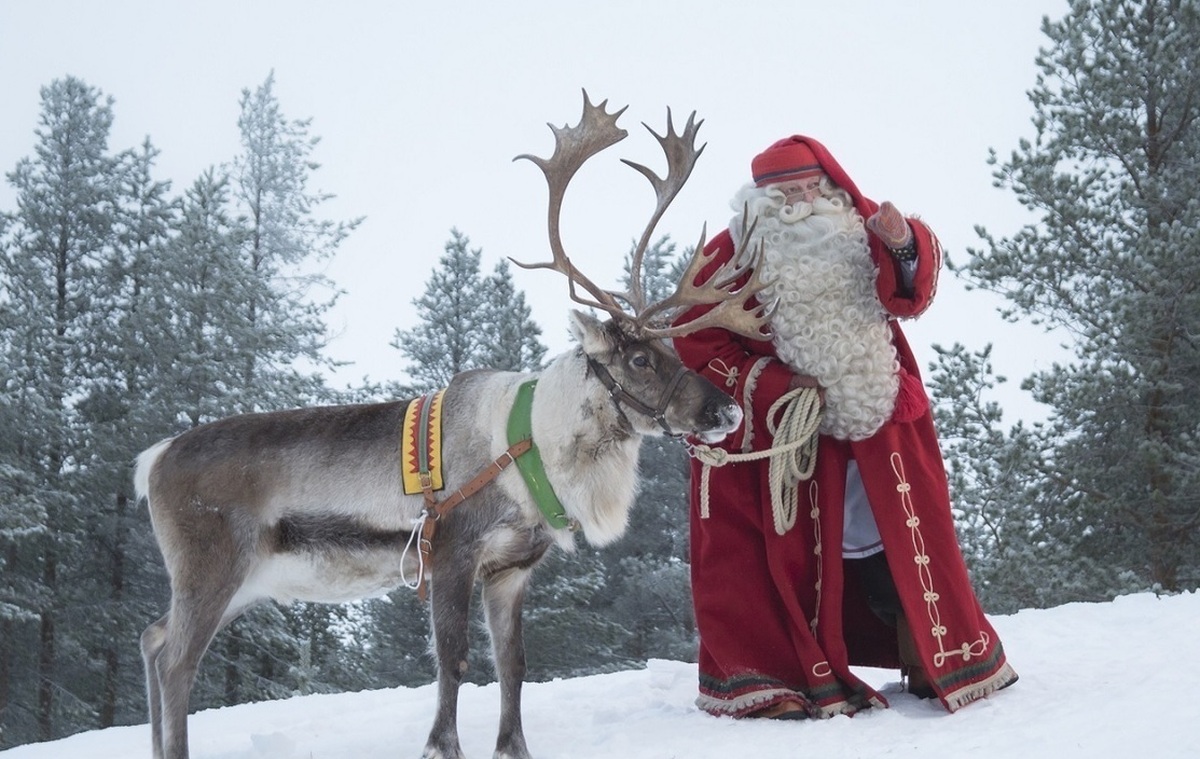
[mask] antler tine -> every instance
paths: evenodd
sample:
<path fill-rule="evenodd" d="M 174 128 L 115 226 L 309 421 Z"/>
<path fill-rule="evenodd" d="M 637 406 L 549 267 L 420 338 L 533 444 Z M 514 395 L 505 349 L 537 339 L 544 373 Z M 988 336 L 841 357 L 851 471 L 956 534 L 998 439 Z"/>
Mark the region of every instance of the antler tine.
<path fill-rule="evenodd" d="M 658 222 L 690 176 L 698 158 L 706 146 L 695 147 L 695 139 L 703 120 L 696 121 L 696 111 L 692 112 L 682 133 L 676 134 L 670 109 L 667 110 L 667 131 L 665 135 L 660 135 L 647 125 L 642 124 L 656 138 L 666 155 L 668 164 L 666 177 L 661 178 L 645 166 L 626 159 L 621 160 L 640 172 L 651 182 L 657 196 L 657 206 L 635 249 L 630 265 L 630 291 L 622 296 L 629 303 L 635 314 L 640 313 L 646 306 L 641 274 L 644 255 Z"/>
<path fill-rule="evenodd" d="M 720 327 L 752 339 L 762 340 L 769 337 L 766 327 L 775 310 L 776 302 L 762 303 L 752 301 L 769 283 L 764 280 L 762 262 L 764 251 L 762 240 L 747 256 L 744 247 L 753 235 L 756 220 L 742 237 L 731 259 L 720 267 L 698 286 L 696 280 L 715 254 L 705 254 L 706 229 L 702 231 L 691 260 L 676 289 L 669 297 L 652 305 L 637 317 L 644 332 L 662 338 L 678 337 L 709 327 Z M 647 324 L 655 314 L 669 313 L 677 308 L 716 304 L 713 308 L 696 318 L 682 324 L 659 328 L 651 327 Z"/>
<path fill-rule="evenodd" d="M 517 155 L 513 160 L 528 159 L 541 169 L 546 178 L 549 190 L 548 219 L 549 240 L 553 256 L 553 261 L 527 264 L 510 258 L 517 265 L 526 269 L 547 268 L 568 276 L 571 298 L 580 304 L 606 311 L 615 315 L 626 315 L 619 303 L 611 293 L 595 285 L 572 264 L 562 245 L 560 230 L 561 209 L 566 187 L 578 170 L 589 158 L 626 137 L 628 131 L 616 126 L 616 121 L 626 110 L 627 106 L 611 114 L 606 112 L 607 99 L 594 107 L 584 89 L 583 93 L 584 105 L 580 123 L 574 127 L 549 125 L 555 136 L 555 151 L 548 160 L 528 154 Z M 596 300 L 591 301 L 579 296 L 576 291 L 576 283 Z"/>

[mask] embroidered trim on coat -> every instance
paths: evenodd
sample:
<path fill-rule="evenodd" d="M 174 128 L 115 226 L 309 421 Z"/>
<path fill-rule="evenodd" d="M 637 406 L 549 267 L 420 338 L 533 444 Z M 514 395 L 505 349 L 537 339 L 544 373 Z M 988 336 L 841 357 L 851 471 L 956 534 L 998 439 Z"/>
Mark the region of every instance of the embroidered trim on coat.
<path fill-rule="evenodd" d="M 938 603 L 940 595 L 934 587 L 929 567 L 931 559 L 926 552 L 924 539 L 920 529 L 920 519 L 916 516 L 911 497 L 911 484 L 907 482 L 901 454 L 894 451 L 889 458 L 897 481 L 896 489 L 900 496 L 900 502 L 907 515 L 906 524 L 909 528 L 913 549 L 913 560 L 917 566 L 923 592 L 929 624 L 928 631 L 937 643 L 937 652 L 933 657 L 933 666 L 940 667 L 945 665 L 947 658 L 958 656 L 965 662 L 986 655 L 991 637 L 984 631 L 980 630 L 978 639 L 972 643 L 964 642 L 959 648 L 947 651 L 944 640 L 949 632 L 942 623 Z M 914 635 L 923 632 L 919 624 L 912 627 Z"/>
<path fill-rule="evenodd" d="M 742 452 L 748 452 L 752 451 L 753 427 L 753 396 L 757 386 L 758 380 L 767 365 L 772 360 L 768 357 L 761 357 L 752 364 L 743 383 L 743 423 L 745 428 L 742 444 Z"/>
<path fill-rule="evenodd" d="M 823 577 L 822 546 L 822 534 L 820 522 L 820 510 L 818 498 L 818 484 L 815 478 L 810 483 L 809 494 L 811 506 L 810 515 L 813 527 L 814 539 L 814 553 L 816 569 L 816 579 L 814 585 L 816 594 L 813 617 L 810 622 L 810 629 L 813 635 L 816 636 L 818 627 L 821 605 Z"/>
<path fill-rule="evenodd" d="M 738 374 L 738 367 L 729 367 L 722 359 L 714 358 L 708 364 L 708 368 L 715 374 L 725 378 L 724 383 L 725 387 L 731 388 L 736 386 Z"/>

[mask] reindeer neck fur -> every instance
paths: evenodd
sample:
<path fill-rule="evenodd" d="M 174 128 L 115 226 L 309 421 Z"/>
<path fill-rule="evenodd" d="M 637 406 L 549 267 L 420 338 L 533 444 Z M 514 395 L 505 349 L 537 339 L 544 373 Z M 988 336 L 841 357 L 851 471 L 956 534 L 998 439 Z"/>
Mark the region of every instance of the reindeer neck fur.
<path fill-rule="evenodd" d="M 534 399 L 531 422 L 534 440 L 541 451 L 547 474 L 568 515 L 578 521 L 588 542 L 598 546 L 611 543 L 624 533 L 637 489 L 637 471 L 639 450 L 643 435 L 631 428 L 599 380 L 588 372 L 587 357 L 581 347 L 558 356 L 540 376 Z"/>

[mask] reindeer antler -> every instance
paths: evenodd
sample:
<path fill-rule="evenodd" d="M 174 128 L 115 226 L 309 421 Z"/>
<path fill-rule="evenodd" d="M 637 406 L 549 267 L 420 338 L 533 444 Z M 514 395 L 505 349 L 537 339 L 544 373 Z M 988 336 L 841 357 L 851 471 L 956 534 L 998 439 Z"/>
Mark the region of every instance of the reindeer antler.
<path fill-rule="evenodd" d="M 656 208 L 632 254 L 629 292 L 617 293 L 597 287 L 572 264 L 562 244 L 560 230 L 561 207 L 567 185 L 583 163 L 592 156 L 625 138 L 628 133 L 615 124 L 627 107 L 610 114 L 606 112 L 607 99 L 594 107 L 585 90 L 583 114 L 578 126 L 557 128 L 550 124 L 556 140 L 555 152 L 548 160 L 527 154 L 516 156 L 534 162 L 544 172 L 549 188 L 548 227 L 553 261 L 527 264 L 511 259 L 525 269 L 548 268 L 568 276 L 571 298 L 580 304 L 599 309 L 649 335 L 666 338 L 686 334 L 703 328 L 719 326 L 751 338 L 761 339 L 774 306 L 751 301 L 766 285 L 761 276 L 762 245 L 747 255 L 740 245 L 734 256 L 699 284 L 695 282 L 712 258 L 704 253 L 706 234 L 703 230 L 688 266 L 674 293 L 662 301 L 646 304 L 641 270 L 645 253 L 658 222 L 690 176 L 704 145 L 697 148 L 694 143 L 701 123 L 692 112 L 682 133 L 676 133 L 669 108 L 666 135 L 660 135 L 644 124 L 661 145 L 668 162 L 666 177 L 660 177 L 644 165 L 621 159 L 651 181 L 657 197 Z M 714 304 L 714 308 L 687 323 L 666 327 L 651 327 L 651 319 L 679 308 Z M 595 300 L 584 299 L 576 293 L 576 285 L 587 291 Z M 627 302 L 634 313 L 626 313 L 620 301 Z M 742 240 L 751 239 L 750 229 Z"/>
<path fill-rule="evenodd" d="M 776 302 L 762 303 L 755 298 L 769 284 L 763 280 L 763 240 L 747 255 L 744 247 L 754 234 L 755 220 L 741 237 L 731 258 L 700 284 L 695 284 L 702 271 L 712 260 L 715 254 L 706 254 L 706 228 L 702 230 L 691 259 L 674 292 L 666 298 L 650 305 L 637 315 L 637 320 L 645 332 L 664 338 L 684 335 L 709 327 L 720 327 L 752 339 L 763 339 L 770 336 L 764 331 L 775 309 Z M 668 327 L 649 326 L 656 315 L 707 304 L 716 304 L 712 309 L 686 322 Z"/>
<path fill-rule="evenodd" d="M 581 304 L 601 309 L 614 315 L 626 315 L 613 295 L 594 284 L 573 266 L 561 243 L 560 224 L 561 207 L 566 188 L 576 172 L 590 157 L 625 138 L 627 131 L 616 126 L 616 120 L 628 107 L 623 108 L 611 114 L 605 112 L 607 100 L 594 107 L 584 89 L 584 108 L 580 123 L 574 127 L 549 125 L 555 136 L 556 145 L 553 155 L 547 160 L 528 154 L 519 155 L 513 160 L 527 159 L 536 164 L 545 175 L 549 188 L 548 223 L 549 237 L 553 258 L 551 262 L 527 264 L 511 259 L 517 265 L 527 269 L 548 268 L 568 276 L 571 298 Z M 590 301 L 579 296 L 574 289 L 577 283 L 596 300 Z"/>
<path fill-rule="evenodd" d="M 689 177 L 699 156 L 706 146 L 695 147 L 695 138 L 703 121 L 695 121 L 695 111 L 691 114 L 682 134 L 675 134 L 670 108 L 667 110 L 667 134 L 660 136 L 647 125 L 642 123 L 661 145 L 668 161 L 668 169 L 666 178 L 660 178 L 644 165 L 624 159 L 622 161 L 637 170 L 649 180 L 656 193 L 657 205 L 632 255 L 630 270 L 630 291 L 622 295 L 639 315 L 646 307 L 641 273 L 644 256 L 658 222 Z"/>

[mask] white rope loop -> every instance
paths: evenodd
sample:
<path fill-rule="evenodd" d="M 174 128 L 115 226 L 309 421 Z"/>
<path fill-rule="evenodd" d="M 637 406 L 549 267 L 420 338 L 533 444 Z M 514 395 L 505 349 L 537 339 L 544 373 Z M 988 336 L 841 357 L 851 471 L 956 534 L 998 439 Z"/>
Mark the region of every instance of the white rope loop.
<path fill-rule="evenodd" d="M 769 483 L 774 524 L 777 534 L 783 535 L 795 525 L 798 509 L 798 483 L 811 477 L 816 464 L 817 436 L 821 420 L 821 403 L 819 390 L 815 388 L 799 388 L 782 395 L 768 410 L 768 429 L 773 437 L 774 445 L 769 450 L 740 454 L 704 445 L 689 446 L 689 453 L 702 463 L 700 490 L 700 518 L 708 518 L 710 512 L 709 477 L 712 468 L 729 464 L 769 458 Z M 773 422 L 782 407 L 778 423 Z"/>
<path fill-rule="evenodd" d="M 422 511 L 420 515 L 413 520 L 413 530 L 401 556 L 400 568 L 402 584 L 409 589 L 416 590 L 421 586 L 425 573 L 425 566 L 424 557 L 418 546 L 417 555 L 418 566 L 416 579 L 410 582 L 407 577 L 404 569 L 407 556 L 412 548 L 415 541 L 419 541 L 423 526 L 428 516 L 427 511 Z"/>

